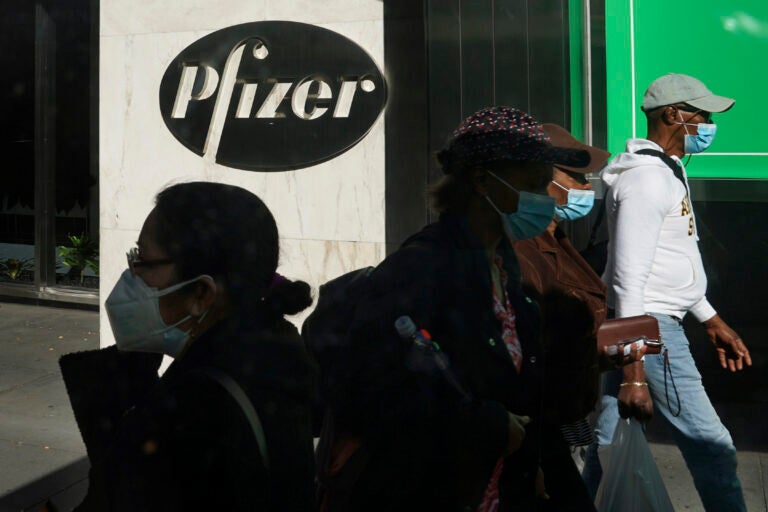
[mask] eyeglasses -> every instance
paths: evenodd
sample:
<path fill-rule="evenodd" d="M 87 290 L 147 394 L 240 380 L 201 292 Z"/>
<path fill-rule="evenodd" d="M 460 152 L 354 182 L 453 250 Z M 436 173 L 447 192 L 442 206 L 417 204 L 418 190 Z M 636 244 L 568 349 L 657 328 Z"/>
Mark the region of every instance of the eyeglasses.
<path fill-rule="evenodd" d="M 589 182 L 585 173 L 577 172 L 572 171 L 561 167 L 557 165 L 554 165 L 554 168 L 563 173 L 581 185 L 587 185 Z M 555 184 L 560 185 L 559 182 Z M 557 182 L 554 179 L 553 182 Z"/>
<path fill-rule="evenodd" d="M 131 274 L 135 276 L 137 267 L 138 268 L 148 267 L 147 268 L 159 265 L 170 264 L 174 262 L 171 258 L 166 258 L 151 260 L 144 260 L 139 258 L 139 252 L 137 247 L 133 247 L 126 253 L 128 265 Z"/>
<path fill-rule="evenodd" d="M 692 106 L 685 104 L 675 105 L 676 108 L 685 112 L 692 113 L 695 115 L 700 115 L 704 120 L 704 122 L 708 124 L 712 122 L 712 113 L 698 109 Z M 682 124 L 688 124 L 687 122 Z"/>

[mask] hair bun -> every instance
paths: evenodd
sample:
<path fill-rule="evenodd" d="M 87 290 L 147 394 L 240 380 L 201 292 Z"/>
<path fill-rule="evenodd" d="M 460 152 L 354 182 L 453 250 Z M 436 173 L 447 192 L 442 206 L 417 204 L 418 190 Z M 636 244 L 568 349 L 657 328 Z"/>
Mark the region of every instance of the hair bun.
<path fill-rule="evenodd" d="M 313 301 L 311 293 L 311 288 L 309 284 L 303 281 L 292 281 L 280 275 L 279 278 L 274 279 L 268 295 L 266 299 L 271 310 L 280 315 L 291 315 L 299 313 L 311 305 Z"/>

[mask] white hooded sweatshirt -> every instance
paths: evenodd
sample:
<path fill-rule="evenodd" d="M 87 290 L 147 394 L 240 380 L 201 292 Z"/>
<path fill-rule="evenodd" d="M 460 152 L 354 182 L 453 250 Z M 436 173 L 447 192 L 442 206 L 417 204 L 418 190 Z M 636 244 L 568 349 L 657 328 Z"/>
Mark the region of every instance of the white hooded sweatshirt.
<path fill-rule="evenodd" d="M 603 278 L 608 286 L 608 304 L 615 309 L 617 318 L 653 313 L 667 314 L 682 319 L 689 310 L 702 323 L 717 314 L 706 298 L 707 281 L 698 247 L 698 239 L 691 201 L 685 187 L 659 157 L 634 154 L 640 149 L 664 150 L 648 139 L 629 139 L 625 153 L 618 154 L 601 172 L 602 181 L 609 187 L 606 197 L 606 209 L 609 231 L 608 262 Z"/>

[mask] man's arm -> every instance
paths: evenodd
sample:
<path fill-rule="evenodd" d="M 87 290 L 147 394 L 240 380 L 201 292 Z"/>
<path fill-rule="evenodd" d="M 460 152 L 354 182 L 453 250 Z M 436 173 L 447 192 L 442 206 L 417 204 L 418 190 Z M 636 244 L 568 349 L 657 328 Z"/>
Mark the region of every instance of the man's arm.
<path fill-rule="evenodd" d="M 611 244 L 613 267 L 612 281 L 616 300 L 616 317 L 620 318 L 645 314 L 644 303 L 644 290 L 653 265 L 657 245 L 664 219 L 670 207 L 669 190 L 670 182 L 664 174 L 669 170 L 647 167 L 642 169 L 628 171 L 614 187 L 615 200 L 614 211 L 609 213 L 614 220 L 613 238 Z"/>

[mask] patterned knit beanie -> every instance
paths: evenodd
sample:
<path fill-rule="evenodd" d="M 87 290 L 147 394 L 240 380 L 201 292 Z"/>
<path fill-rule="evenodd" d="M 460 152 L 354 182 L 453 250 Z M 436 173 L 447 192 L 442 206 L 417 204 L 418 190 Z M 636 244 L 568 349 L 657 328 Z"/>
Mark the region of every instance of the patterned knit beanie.
<path fill-rule="evenodd" d="M 589 153 L 583 150 L 553 146 L 550 139 L 539 122 L 525 112 L 505 106 L 483 108 L 467 117 L 454 132 L 446 147 L 437 154 L 444 173 L 448 174 L 489 163 L 503 160 L 520 161 L 530 161 L 565 165 L 573 167 L 586 167 L 590 161 Z"/>

